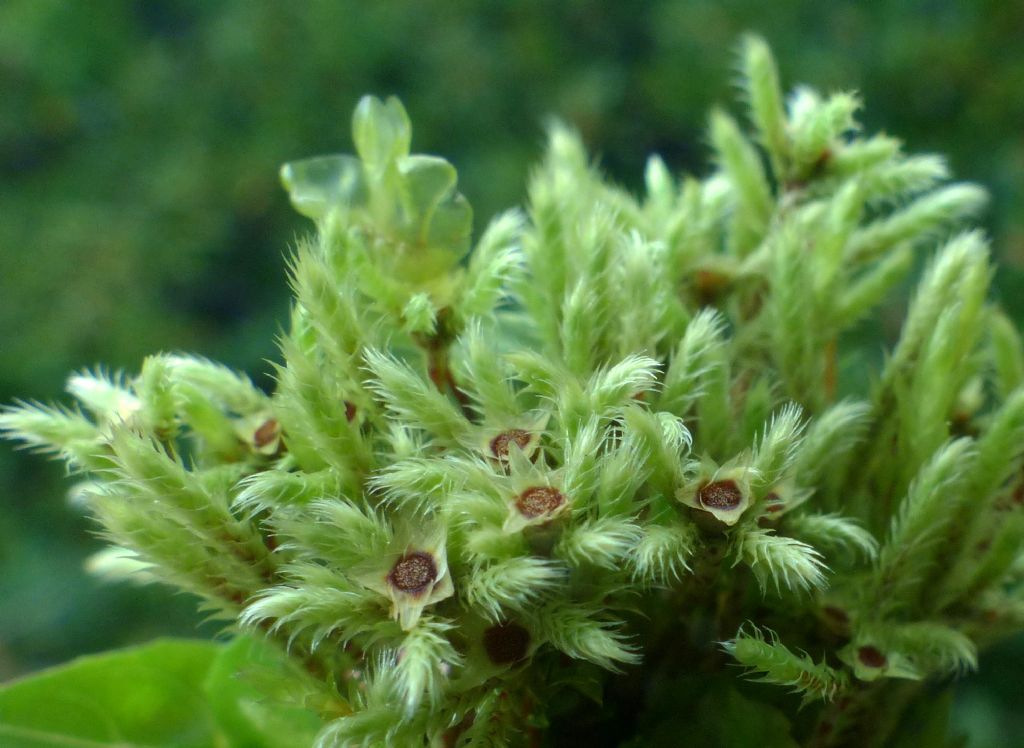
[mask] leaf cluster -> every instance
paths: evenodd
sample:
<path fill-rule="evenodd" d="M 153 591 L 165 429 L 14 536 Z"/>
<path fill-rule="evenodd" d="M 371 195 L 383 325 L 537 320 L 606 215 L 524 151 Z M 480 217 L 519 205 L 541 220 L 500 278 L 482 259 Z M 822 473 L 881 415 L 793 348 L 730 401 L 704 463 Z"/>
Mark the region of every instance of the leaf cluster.
<path fill-rule="evenodd" d="M 26 445 L 59 456 L 85 480 L 78 494 L 118 550 L 117 562 L 197 594 L 230 628 L 279 643 L 315 685 L 321 748 L 361 745 L 519 745 L 635 672 L 655 678 L 669 669 L 724 665 L 714 643 L 764 682 L 796 690 L 828 726 L 830 701 L 849 695 L 870 711 L 892 708 L 872 682 L 945 676 L 975 667 L 977 648 L 1022 625 L 1024 359 L 1019 334 L 985 298 L 991 274 L 984 237 L 956 229 L 985 199 L 974 185 L 950 184 L 941 159 L 906 155 L 892 138 L 860 134 L 857 97 L 798 89 L 786 99 L 765 43 L 749 37 L 740 55 L 750 132 L 723 110 L 708 125 L 716 169 L 707 178 L 674 177 L 657 156 L 647 165 L 645 194 L 637 197 L 604 179 L 572 129 L 553 125 L 546 158 L 530 180 L 528 208 L 496 218 L 465 262 L 470 214 L 449 163 L 412 154 L 410 122 L 398 101 L 362 100 L 352 121 L 357 156 L 330 156 L 288 164 L 281 173 L 295 206 L 316 221 L 316 234 L 299 242 L 288 268 L 295 299 L 270 395 L 243 376 L 195 356 L 160 354 L 147 359 L 136 377 L 83 372 L 68 382 L 75 409 L 19 403 L 0 414 L 0 429 Z M 870 388 L 845 381 L 845 336 L 906 278 L 916 252 L 933 252 L 898 341 Z M 841 742 L 854 732 L 847 724 L 828 739 Z"/>

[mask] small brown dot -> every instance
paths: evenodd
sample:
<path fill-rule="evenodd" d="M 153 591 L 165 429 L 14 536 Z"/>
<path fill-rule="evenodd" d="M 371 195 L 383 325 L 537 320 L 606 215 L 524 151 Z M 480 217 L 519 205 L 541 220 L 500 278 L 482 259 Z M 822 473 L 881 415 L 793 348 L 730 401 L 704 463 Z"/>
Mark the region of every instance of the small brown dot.
<path fill-rule="evenodd" d="M 565 503 L 565 497 L 558 489 L 550 486 L 530 487 L 522 492 L 516 502 L 516 507 L 522 515 L 528 519 L 532 519 L 552 512 Z"/>
<path fill-rule="evenodd" d="M 726 289 L 729 283 L 729 279 L 725 274 L 711 270 L 698 270 L 695 275 L 694 291 L 697 302 L 701 306 L 708 306 L 714 304 Z"/>
<path fill-rule="evenodd" d="M 875 647 L 868 645 L 859 648 L 857 654 L 858 658 L 863 665 L 872 668 L 881 668 L 885 667 L 887 663 L 887 659 L 883 653 Z"/>
<path fill-rule="evenodd" d="M 349 401 L 345 401 L 345 410 L 346 420 L 350 422 L 354 420 L 357 411 L 355 405 Z"/>
<path fill-rule="evenodd" d="M 526 658 L 530 640 L 530 633 L 523 627 L 514 623 L 501 623 L 485 630 L 483 637 L 483 644 L 489 659 L 496 665 L 511 665 Z"/>
<path fill-rule="evenodd" d="M 823 606 L 822 611 L 826 617 L 838 624 L 845 625 L 849 623 L 849 617 L 847 613 L 840 608 L 833 606 Z"/>
<path fill-rule="evenodd" d="M 279 425 L 276 419 L 270 418 L 263 423 L 253 434 L 253 442 L 257 448 L 262 448 L 272 443 L 279 436 Z"/>
<path fill-rule="evenodd" d="M 523 450 L 528 446 L 531 439 L 530 432 L 520 429 L 512 429 L 500 433 L 491 440 L 489 445 L 492 455 L 499 460 L 506 460 L 508 457 L 510 445 L 514 443 L 518 447 Z"/>
<path fill-rule="evenodd" d="M 428 585 L 437 578 L 437 568 L 431 555 L 424 552 L 414 552 L 404 556 L 395 563 L 387 577 L 389 583 L 398 590 L 415 595 L 425 590 Z"/>
<path fill-rule="evenodd" d="M 817 174 L 821 172 L 832 158 L 833 155 L 831 149 L 825 147 L 812 166 L 812 173 Z"/>
<path fill-rule="evenodd" d="M 706 484 L 698 490 L 698 500 L 701 506 L 711 509 L 729 510 L 737 508 L 741 504 L 743 496 L 741 491 L 735 482 L 731 480 L 724 480 Z"/>

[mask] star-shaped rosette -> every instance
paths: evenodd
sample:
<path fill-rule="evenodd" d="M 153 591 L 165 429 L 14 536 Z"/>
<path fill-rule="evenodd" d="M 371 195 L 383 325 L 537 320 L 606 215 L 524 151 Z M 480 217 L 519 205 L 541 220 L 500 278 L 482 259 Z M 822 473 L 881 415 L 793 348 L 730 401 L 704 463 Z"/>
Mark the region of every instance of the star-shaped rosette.
<path fill-rule="evenodd" d="M 754 471 L 749 465 L 749 453 L 745 452 L 720 466 L 706 455 L 702 460 L 694 478 L 678 489 L 676 496 L 681 503 L 694 509 L 708 513 L 727 526 L 734 526 L 753 502 L 751 482 L 755 476 Z"/>
<path fill-rule="evenodd" d="M 531 626 L 522 620 L 506 619 L 497 622 L 486 620 L 468 611 L 459 630 L 465 650 L 465 665 L 452 685 L 454 691 L 463 691 L 477 687 L 490 680 L 510 677 L 523 665 L 527 663 L 542 643 Z"/>
<path fill-rule="evenodd" d="M 388 598 L 392 602 L 391 614 L 399 623 L 403 630 L 410 630 L 416 625 L 425 608 L 450 597 L 455 593 L 447 562 L 444 530 L 436 527 L 416 528 L 407 524 L 397 529 L 388 551 L 379 558 L 353 569 L 352 577 L 368 588 Z"/>
<path fill-rule="evenodd" d="M 510 451 L 515 449 L 523 454 L 532 462 L 536 461 L 540 448 L 540 442 L 550 416 L 548 411 L 533 411 L 513 416 L 498 418 L 485 416 L 483 423 L 473 429 L 471 437 L 465 440 L 464 447 L 482 455 L 489 461 L 500 466 L 505 470 L 509 470 Z"/>
<path fill-rule="evenodd" d="M 760 513 L 759 522 L 773 523 L 779 521 L 786 514 L 796 509 L 808 500 L 812 494 L 811 490 L 804 488 L 798 488 L 791 479 L 785 479 L 772 486 L 764 496 L 760 504 Z"/>
<path fill-rule="evenodd" d="M 282 445 L 280 423 L 268 412 L 250 414 L 237 419 L 233 425 L 237 436 L 253 453 L 268 457 L 276 455 L 281 449 Z"/>
<path fill-rule="evenodd" d="M 564 476 L 561 470 L 549 471 L 532 462 L 524 451 L 512 442 L 508 449 L 508 478 L 502 482 L 508 513 L 503 526 L 505 532 L 512 533 L 521 531 L 528 527 L 547 525 L 570 510 L 571 501 L 564 484 Z"/>
<path fill-rule="evenodd" d="M 837 653 L 840 660 L 850 666 L 858 680 L 870 682 L 883 677 L 919 680 L 924 676 L 906 656 L 899 652 L 889 651 L 870 636 L 860 635 Z"/>

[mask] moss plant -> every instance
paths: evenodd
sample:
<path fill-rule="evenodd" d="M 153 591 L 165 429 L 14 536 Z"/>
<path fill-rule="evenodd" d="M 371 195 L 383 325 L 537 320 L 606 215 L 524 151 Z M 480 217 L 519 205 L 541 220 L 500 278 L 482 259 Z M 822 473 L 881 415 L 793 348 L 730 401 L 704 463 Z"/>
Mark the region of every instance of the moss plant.
<path fill-rule="evenodd" d="M 20 403 L 0 415 L 7 436 L 61 457 L 82 481 L 76 490 L 114 548 L 93 562 L 102 571 L 162 581 L 195 594 L 235 638 L 211 667 L 252 685 L 206 688 L 214 704 L 208 744 L 354 746 L 728 745 L 791 746 L 946 745 L 942 692 L 954 675 L 975 668 L 978 649 L 1023 628 L 1024 356 L 1018 331 L 985 297 L 992 270 L 982 234 L 960 227 L 985 201 L 977 186 L 950 183 L 941 157 L 905 155 L 895 138 L 859 132 L 856 96 L 799 88 L 784 99 L 766 44 L 749 37 L 741 50 L 746 125 L 718 109 L 709 118 L 715 168 L 708 178 L 676 177 L 654 156 L 639 199 L 603 179 L 571 129 L 553 126 L 546 158 L 530 179 L 528 208 L 500 215 L 474 243 L 471 211 L 446 160 L 410 153 L 411 125 L 398 100 L 363 99 L 352 118 L 356 153 L 293 162 L 281 172 L 293 203 L 317 228 L 295 247 L 288 270 L 295 299 L 271 396 L 216 363 L 186 355 L 154 354 L 134 377 L 86 372 L 70 378 L 73 408 Z M 898 339 L 876 372 L 849 333 L 894 295 L 919 254 L 929 257 Z"/>

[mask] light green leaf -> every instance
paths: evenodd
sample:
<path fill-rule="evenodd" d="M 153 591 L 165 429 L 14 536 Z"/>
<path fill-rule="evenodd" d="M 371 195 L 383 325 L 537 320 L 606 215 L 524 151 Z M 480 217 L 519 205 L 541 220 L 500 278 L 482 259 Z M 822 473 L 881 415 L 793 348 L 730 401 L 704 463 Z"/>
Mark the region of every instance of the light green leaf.
<path fill-rule="evenodd" d="M 61 666 L 44 671 L 0 688 L 0 744 L 7 748 L 137 748 L 172 745 L 179 748 L 205 748 L 215 746 L 214 720 L 200 686 L 222 646 L 208 641 L 160 640 L 140 647 L 83 657 Z"/>
<path fill-rule="evenodd" d="M 624 744 L 622 748 L 677 748 L 681 746 L 700 746 L 704 748 L 734 748 L 750 746 L 761 748 L 797 748 L 798 743 L 790 736 L 790 723 L 783 711 L 767 703 L 754 700 L 737 691 L 730 677 L 691 674 L 668 681 L 654 692 L 646 711 L 641 717 L 638 735 Z"/>
<path fill-rule="evenodd" d="M 334 206 L 348 206 L 365 202 L 366 185 L 359 160 L 348 155 L 327 155 L 287 163 L 281 169 L 281 178 L 294 207 L 299 213 L 315 220 L 323 219 Z"/>
<path fill-rule="evenodd" d="M 311 746 L 322 723 L 314 713 L 302 707 L 302 680 L 289 670 L 284 658 L 268 644 L 246 637 L 239 637 L 221 650 L 207 673 L 204 688 L 212 712 L 229 745 L 250 748 L 294 748 L 298 746 Z"/>
<path fill-rule="evenodd" d="M 408 156 L 411 142 L 411 125 L 408 115 L 400 101 L 393 96 L 384 101 L 372 96 L 365 96 L 360 99 L 352 118 L 352 133 L 356 148 L 362 161 L 372 168 L 383 166 L 396 159 Z"/>

